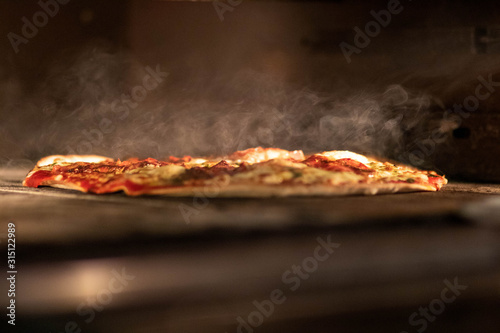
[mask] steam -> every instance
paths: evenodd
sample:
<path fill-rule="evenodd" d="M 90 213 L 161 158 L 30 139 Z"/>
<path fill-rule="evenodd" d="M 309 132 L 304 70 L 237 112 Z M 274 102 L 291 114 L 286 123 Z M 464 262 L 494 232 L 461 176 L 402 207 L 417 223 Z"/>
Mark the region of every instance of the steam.
<path fill-rule="evenodd" d="M 393 85 L 388 87 L 356 90 L 334 87 L 317 91 L 295 85 L 270 75 L 250 70 L 245 70 L 228 74 L 201 74 L 182 76 L 173 69 L 162 68 L 161 64 L 142 64 L 120 51 L 94 46 L 62 61 L 57 61 L 34 92 L 29 92 L 12 76 L 3 79 L 0 98 L 1 122 L 0 165 L 15 161 L 36 160 L 45 155 L 74 153 L 79 154 L 97 154 L 120 158 L 135 156 L 161 159 L 171 155 L 220 155 L 255 146 L 301 149 L 307 152 L 342 149 L 380 156 L 395 157 L 404 149 L 406 132 L 413 130 L 426 117 L 431 101 L 429 96 L 405 90 L 401 85 Z M 156 88 L 147 91 L 147 96 L 126 112 L 117 112 L 117 106 L 132 96 L 133 89 L 144 84 L 148 66 L 170 73 Z M 108 126 L 103 130 L 103 118 Z"/>
<path fill-rule="evenodd" d="M 251 71 L 242 71 L 227 79 L 217 79 L 212 82 L 207 82 L 205 86 L 210 88 L 204 91 L 203 96 L 192 96 L 188 99 L 177 99 L 174 93 L 165 97 L 165 103 L 159 113 L 153 115 L 152 122 L 161 125 L 149 129 L 162 144 L 160 154 L 171 152 L 178 154 L 224 154 L 236 150 L 255 146 L 280 147 L 287 149 L 302 149 L 308 152 L 339 149 L 345 149 L 375 155 L 393 157 L 404 148 L 405 132 L 416 127 L 426 115 L 430 104 L 429 96 L 412 94 L 399 85 L 390 86 L 380 92 L 351 93 L 330 91 L 318 92 L 307 89 L 294 87 L 267 75 Z M 160 121 L 165 114 L 169 115 L 168 122 Z M 189 91 L 189 85 L 181 89 Z"/>

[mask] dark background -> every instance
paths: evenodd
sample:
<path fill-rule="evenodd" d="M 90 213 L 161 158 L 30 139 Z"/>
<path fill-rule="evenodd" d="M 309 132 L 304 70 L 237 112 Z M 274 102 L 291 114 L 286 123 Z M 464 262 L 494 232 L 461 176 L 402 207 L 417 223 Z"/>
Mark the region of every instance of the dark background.
<path fill-rule="evenodd" d="M 468 118 L 450 122 L 443 121 L 443 111 L 473 94 L 480 75 L 495 79 L 499 64 L 497 36 L 498 13 L 495 1 L 401 1 L 402 12 L 391 17 L 391 22 L 347 63 L 338 44 L 342 42 L 354 44 L 354 27 L 363 27 L 374 18 L 369 12 L 387 10 L 387 1 L 244 1 L 223 14 L 222 22 L 212 2 L 152 1 L 73 1 L 59 7 L 59 12 L 15 53 L 8 37 L 9 31 L 21 35 L 22 17 L 32 18 L 41 8 L 36 1 L 0 1 L 1 12 L 5 14 L 0 24 L 1 45 L 0 50 L 0 161 L 3 165 L 28 167 L 39 158 L 47 154 L 90 153 L 122 158 L 133 156 L 163 158 L 169 155 L 198 154 L 220 154 L 259 145 L 310 151 L 344 149 L 385 156 L 426 168 L 434 168 L 449 175 L 476 180 L 500 180 L 495 168 L 498 159 L 487 152 L 498 148 L 498 95 L 494 93 Z M 145 78 L 147 66 L 161 69 L 169 76 L 123 119 L 113 112 L 113 104 L 132 91 Z M 439 128 L 447 140 L 427 149 L 417 146 Z M 103 117 L 111 121 L 112 132 L 98 134 Z M 416 159 L 410 155 L 416 150 L 425 152 Z"/>

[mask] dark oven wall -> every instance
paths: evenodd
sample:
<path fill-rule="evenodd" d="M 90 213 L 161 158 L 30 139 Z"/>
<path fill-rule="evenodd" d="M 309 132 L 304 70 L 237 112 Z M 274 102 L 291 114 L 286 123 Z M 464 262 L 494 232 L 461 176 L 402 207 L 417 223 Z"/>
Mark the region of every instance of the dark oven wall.
<path fill-rule="evenodd" d="M 498 147 L 498 120 L 496 85 L 497 59 L 495 2 L 437 1 L 321 1 L 233 1 L 229 3 L 136 0 L 99 2 L 75 1 L 59 5 L 59 11 L 26 43 L 18 43 L 18 53 L 9 38 L 3 39 L 2 56 L 2 132 L 5 138 L 0 146 L 2 164 L 28 164 L 46 153 L 94 153 L 124 158 L 131 155 L 161 157 L 171 154 L 197 154 L 222 153 L 258 145 L 313 150 L 346 149 L 386 156 L 425 168 L 434 168 L 451 176 L 481 180 L 499 180 L 494 152 Z M 5 36 L 12 31 L 22 36 L 23 16 L 32 19 L 41 6 L 35 2 L 1 1 L 1 6 L 10 14 L 0 28 Z M 140 89 L 151 76 L 156 79 L 144 90 Z"/>

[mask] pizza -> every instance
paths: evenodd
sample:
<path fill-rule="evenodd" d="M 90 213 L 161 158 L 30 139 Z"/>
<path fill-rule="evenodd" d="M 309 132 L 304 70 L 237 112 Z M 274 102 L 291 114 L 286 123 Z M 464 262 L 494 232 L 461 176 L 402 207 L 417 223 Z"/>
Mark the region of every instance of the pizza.
<path fill-rule="evenodd" d="M 306 155 L 300 150 L 290 151 L 282 149 L 258 147 L 236 152 L 222 157 L 170 157 L 164 160 L 131 158 L 123 161 L 96 155 L 52 155 L 41 159 L 25 178 L 23 185 L 30 187 L 48 186 L 99 194 L 112 193 L 122 191 L 129 196 L 148 195 L 192 196 L 251 197 L 318 196 L 351 195 L 358 194 L 369 195 L 385 193 L 424 191 L 437 191 L 447 183 L 447 179 L 433 171 L 424 171 L 408 166 L 381 160 L 348 151 L 328 151 Z"/>

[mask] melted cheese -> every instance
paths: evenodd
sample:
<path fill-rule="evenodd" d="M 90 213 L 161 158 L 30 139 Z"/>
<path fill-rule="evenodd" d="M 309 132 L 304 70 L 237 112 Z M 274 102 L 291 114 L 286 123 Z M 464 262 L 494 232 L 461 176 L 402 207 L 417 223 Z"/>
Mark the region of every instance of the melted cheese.
<path fill-rule="evenodd" d="M 167 180 L 175 179 L 179 177 L 186 172 L 186 168 L 182 166 L 176 165 L 165 165 L 167 166 L 162 166 L 155 169 L 154 173 L 159 176 L 159 178 Z"/>
<path fill-rule="evenodd" d="M 380 180 L 391 181 L 397 181 L 424 182 L 428 182 L 428 177 L 420 171 L 415 171 L 409 168 L 405 168 L 396 166 L 387 162 L 386 163 L 376 162 L 371 162 L 367 164 L 371 168 L 376 171 L 372 179 L 376 181 Z"/>
<path fill-rule="evenodd" d="M 250 170 L 235 174 L 232 178 L 233 182 L 246 181 L 268 184 L 279 184 L 286 180 L 294 178 L 293 170 L 307 168 L 304 164 L 279 159 L 275 159 L 268 162 L 251 166 Z"/>
<path fill-rule="evenodd" d="M 231 181 L 236 183 L 241 182 L 252 182 L 271 185 L 280 184 L 286 182 L 290 182 L 298 184 L 329 184 L 333 185 L 347 183 L 356 183 L 363 179 L 363 177 L 351 172 L 333 172 L 306 166 L 305 164 L 292 162 L 287 160 L 277 159 L 264 163 L 251 166 L 249 170 L 235 175 L 232 177 Z"/>
<path fill-rule="evenodd" d="M 240 163 L 244 162 L 252 164 L 263 162 L 275 159 L 286 159 L 291 158 L 297 160 L 302 160 L 305 158 L 302 150 L 291 151 L 275 148 L 266 148 L 259 147 L 255 148 L 251 148 L 243 151 L 239 151 L 225 158 L 229 163 Z"/>
<path fill-rule="evenodd" d="M 320 154 L 332 160 L 342 159 L 349 158 L 364 164 L 368 164 L 370 162 L 368 158 L 362 155 L 358 154 L 348 151 L 325 151 Z"/>
<path fill-rule="evenodd" d="M 113 161 L 113 159 L 107 157 L 96 155 L 52 155 L 43 158 L 38 161 L 37 164 L 38 167 L 48 166 L 54 164 L 62 165 L 66 165 L 77 162 L 98 163 L 108 161 Z"/>
<path fill-rule="evenodd" d="M 328 184 L 335 185 L 349 183 L 357 183 L 365 178 L 352 172 L 335 172 L 309 167 L 302 171 L 302 175 L 300 177 L 296 178 L 295 183 L 308 184 Z"/>

